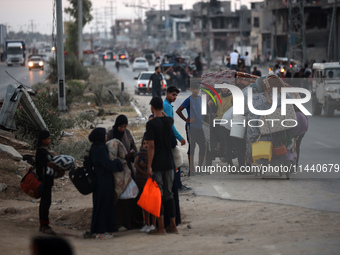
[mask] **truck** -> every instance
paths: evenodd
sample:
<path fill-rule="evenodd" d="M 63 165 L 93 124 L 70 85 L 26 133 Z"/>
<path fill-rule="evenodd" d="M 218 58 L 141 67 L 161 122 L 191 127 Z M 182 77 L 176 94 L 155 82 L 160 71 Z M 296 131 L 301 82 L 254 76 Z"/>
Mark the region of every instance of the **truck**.
<path fill-rule="evenodd" d="M 327 63 L 314 63 L 312 73 L 313 71 L 313 78 L 311 91 L 312 97 L 312 110 L 314 115 L 320 115 L 323 109 L 326 117 L 330 117 L 334 116 L 334 110 L 340 110 L 340 62 L 329 62 Z"/>
<path fill-rule="evenodd" d="M 19 40 L 6 40 L 6 60 L 7 66 L 11 66 L 14 64 L 20 64 L 21 66 L 25 66 L 26 58 L 26 52 L 25 44 L 24 40 Z"/>

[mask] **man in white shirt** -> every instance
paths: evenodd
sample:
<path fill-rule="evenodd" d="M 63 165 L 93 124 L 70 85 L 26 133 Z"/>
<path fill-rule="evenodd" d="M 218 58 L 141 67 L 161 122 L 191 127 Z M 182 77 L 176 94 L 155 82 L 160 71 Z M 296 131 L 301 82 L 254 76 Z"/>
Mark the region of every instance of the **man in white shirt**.
<path fill-rule="evenodd" d="M 250 74 L 251 72 L 251 60 L 248 52 L 245 52 L 245 58 L 244 56 L 245 64 L 246 73 Z"/>
<path fill-rule="evenodd" d="M 238 65 L 238 61 L 239 55 L 237 50 L 233 50 L 235 51 L 231 53 L 230 56 L 230 64 L 231 70 L 237 70 Z"/>

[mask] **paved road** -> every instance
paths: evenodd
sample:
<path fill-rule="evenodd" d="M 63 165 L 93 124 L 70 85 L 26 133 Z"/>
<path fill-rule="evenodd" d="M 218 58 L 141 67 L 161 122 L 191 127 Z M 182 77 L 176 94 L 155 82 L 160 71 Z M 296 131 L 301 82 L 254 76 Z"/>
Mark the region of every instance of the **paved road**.
<path fill-rule="evenodd" d="M 24 67 L 20 66 L 15 66 L 7 67 L 6 63 L 2 62 L 0 62 L 0 100 L 4 99 L 6 93 L 7 87 L 10 84 L 14 85 L 18 85 L 18 82 L 17 82 L 10 77 L 10 76 L 6 74 L 6 71 L 17 80 L 24 85 L 29 86 L 31 86 L 39 82 L 43 82 L 46 78 L 47 74 L 46 71 L 38 70 L 39 69 L 34 69 L 31 71 L 29 71 L 27 66 Z"/>
<path fill-rule="evenodd" d="M 225 199 L 230 199 L 284 204 L 300 206 L 314 209 L 340 212 L 340 173 L 329 173 L 322 175 L 305 171 L 291 176 L 291 180 L 287 180 L 275 174 L 266 175 L 264 179 L 250 175 L 235 175 L 223 173 L 217 173 L 210 175 L 201 173 L 191 177 L 187 182 L 195 187 L 194 192 L 198 195 L 202 195 L 218 197 Z M 333 118 L 327 118 L 323 116 L 313 116 L 309 117 L 309 130 L 302 141 L 301 149 L 300 164 L 304 166 L 315 164 L 340 164 L 340 113 L 338 110 Z M 125 85 L 126 91 L 132 95 L 142 113 L 147 117 L 150 113 L 149 103 L 151 95 L 134 95 L 134 89 L 135 83 L 134 76 L 137 76 L 138 72 L 132 72 L 131 67 L 128 68 L 122 67 L 118 73 L 114 67 L 114 63 L 107 62 L 106 68 L 117 76 Z M 180 133 L 185 137 L 184 123 L 175 113 L 175 124 Z M 190 94 L 190 92 L 179 93 L 177 100 L 174 104 L 174 111 Z M 187 148 L 185 145 L 182 149 L 184 158 L 186 159 L 185 152 Z M 311 103 L 305 106 L 311 111 Z M 217 160 L 213 163 L 223 164 Z M 151 65 L 150 70 L 154 70 Z"/>

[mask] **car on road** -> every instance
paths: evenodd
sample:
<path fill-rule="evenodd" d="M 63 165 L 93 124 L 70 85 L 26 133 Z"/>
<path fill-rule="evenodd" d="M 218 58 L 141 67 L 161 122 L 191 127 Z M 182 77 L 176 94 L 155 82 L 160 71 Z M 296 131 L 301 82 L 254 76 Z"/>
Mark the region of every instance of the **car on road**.
<path fill-rule="evenodd" d="M 147 59 L 148 63 L 151 65 L 155 64 L 156 58 L 155 54 L 151 53 L 146 53 L 145 55 L 144 53 L 144 58 Z"/>
<path fill-rule="evenodd" d="M 136 81 L 135 94 L 138 95 L 141 93 L 145 93 L 144 94 L 148 93 L 147 91 L 147 88 L 150 77 L 154 72 L 150 71 L 146 71 L 144 72 L 140 72 L 138 76 L 134 78 Z M 164 84 L 162 88 L 162 95 L 165 95 L 167 86 L 166 80 L 163 74 L 162 73 L 163 78 L 163 82 Z M 151 94 L 152 83 L 151 81 L 150 86 L 150 92 Z"/>
<path fill-rule="evenodd" d="M 340 62 L 328 62 L 326 63 L 313 63 L 313 77 L 311 89 L 312 95 L 312 107 L 313 115 L 320 115 L 323 107 L 324 113 L 327 117 L 334 117 L 334 110 L 340 110 Z"/>
<path fill-rule="evenodd" d="M 108 50 L 104 52 L 104 57 L 105 61 L 114 61 L 116 60 L 116 56 L 114 52 L 110 50 Z"/>
<path fill-rule="evenodd" d="M 33 55 L 29 57 L 28 63 L 29 71 L 31 71 L 31 69 L 35 69 L 37 68 L 43 70 L 44 70 L 44 62 L 41 56 L 39 55 Z"/>
<path fill-rule="evenodd" d="M 117 61 L 118 61 L 120 66 L 124 66 L 123 65 L 127 67 L 129 66 L 129 57 L 127 52 L 125 51 L 123 52 L 121 52 L 117 54 Z"/>
<path fill-rule="evenodd" d="M 143 70 L 147 71 L 149 70 L 149 66 L 148 62 L 145 58 L 141 57 L 140 58 L 136 58 L 133 63 L 132 66 L 133 71 L 139 70 Z"/>

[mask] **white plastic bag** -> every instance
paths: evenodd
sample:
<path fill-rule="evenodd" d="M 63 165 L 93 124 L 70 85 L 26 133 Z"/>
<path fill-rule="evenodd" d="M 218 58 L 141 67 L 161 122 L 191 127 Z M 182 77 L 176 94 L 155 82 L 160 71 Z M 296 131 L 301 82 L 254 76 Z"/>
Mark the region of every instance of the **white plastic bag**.
<path fill-rule="evenodd" d="M 177 168 L 183 165 L 183 160 L 181 152 L 181 149 L 176 144 L 176 147 L 172 149 L 173 159 L 174 157 L 175 167 Z"/>
<path fill-rule="evenodd" d="M 120 199 L 129 199 L 136 198 L 139 192 L 139 190 L 136 184 L 132 178 L 131 180 L 122 194 L 121 193 Z"/>

